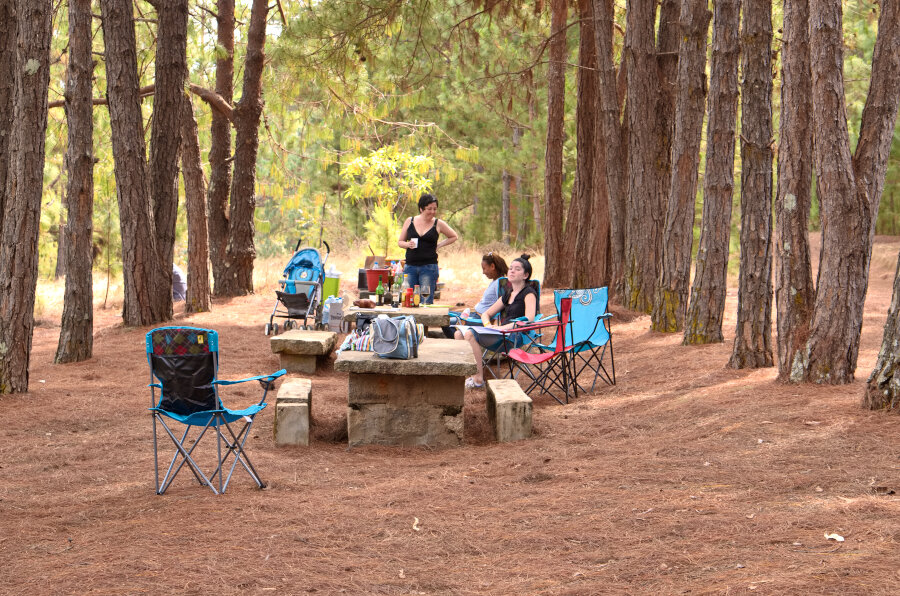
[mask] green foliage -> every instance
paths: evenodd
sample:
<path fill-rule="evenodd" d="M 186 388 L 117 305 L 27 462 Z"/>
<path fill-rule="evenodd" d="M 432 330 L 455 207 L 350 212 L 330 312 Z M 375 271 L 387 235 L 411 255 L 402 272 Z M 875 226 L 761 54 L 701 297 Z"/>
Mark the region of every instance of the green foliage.
<path fill-rule="evenodd" d="M 391 204 L 386 199 L 376 203 L 371 213 L 371 217 L 365 222 L 366 239 L 370 247 L 379 255 L 390 256 L 390 252 L 399 236 L 401 229 L 399 222 L 395 215 Z"/>
<path fill-rule="evenodd" d="M 432 191 L 432 179 L 427 176 L 433 174 L 434 160 L 427 155 L 413 155 L 393 145 L 382 147 L 365 156 L 358 157 L 347 163 L 339 175 L 348 183 L 343 195 L 356 203 L 365 200 L 375 200 L 379 206 L 387 205 L 391 210 L 404 207 L 413 202 L 423 193 Z"/>

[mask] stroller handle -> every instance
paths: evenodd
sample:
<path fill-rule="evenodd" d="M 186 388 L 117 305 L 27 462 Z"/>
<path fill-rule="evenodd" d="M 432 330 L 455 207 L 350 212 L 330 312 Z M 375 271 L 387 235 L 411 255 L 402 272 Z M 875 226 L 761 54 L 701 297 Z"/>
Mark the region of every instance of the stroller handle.
<path fill-rule="evenodd" d="M 299 238 L 295 246 L 294 252 L 296 253 L 299 249 L 303 240 L 302 238 L 303 237 Z M 327 252 L 326 257 L 327 259 L 327 254 L 330 254 L 330 247 L 327 242 L 323 240 L 322 242 L 326 248 Z"/>

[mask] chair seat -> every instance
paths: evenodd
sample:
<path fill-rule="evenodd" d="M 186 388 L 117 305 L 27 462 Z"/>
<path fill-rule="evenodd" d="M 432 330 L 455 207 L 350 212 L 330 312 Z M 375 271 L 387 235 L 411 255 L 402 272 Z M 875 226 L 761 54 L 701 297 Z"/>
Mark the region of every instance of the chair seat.
<path fill-rule="evenodd" d="M 554 352 L 531 353 L 521 349 L 517 348 L 509 351 L 509 356 L 515 360 L 527 364 L 539 364 L 547 361 L 551 359 L 555 356 Z"/>
<path fill-rule="evenodd" d="M 218 414 L 222 414 L 225 423 L 230 423 L 247 416 L 253 417 L 268 405 L 264 403 L 262 404 L 256 404 L 241 410 L 231 410 L 226 408 L 217 410 L 211 410 L 196 412 L 186 415 L 179 414 L 159 408 L 148 408 L 153 411 L 184 424 L 194 426 L 217 426 L 223 423 L 219 420 L 212 420 Z"/>

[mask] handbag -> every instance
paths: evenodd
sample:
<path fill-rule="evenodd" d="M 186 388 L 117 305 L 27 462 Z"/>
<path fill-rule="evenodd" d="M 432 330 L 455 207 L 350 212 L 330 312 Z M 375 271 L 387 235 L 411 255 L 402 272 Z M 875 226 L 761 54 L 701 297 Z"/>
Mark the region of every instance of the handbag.
<path fill-rule="evenodd" d="M 373 350 L 379 357 L 397 359 L 410 359 L 418 357 L 418 346 L 424 337 L 424 327 L 416 323 L 414 317 L 403 315 L 389 318 L 381 317 L 374 319 L 371 324 L 371 331 L 373 339 Z"/>

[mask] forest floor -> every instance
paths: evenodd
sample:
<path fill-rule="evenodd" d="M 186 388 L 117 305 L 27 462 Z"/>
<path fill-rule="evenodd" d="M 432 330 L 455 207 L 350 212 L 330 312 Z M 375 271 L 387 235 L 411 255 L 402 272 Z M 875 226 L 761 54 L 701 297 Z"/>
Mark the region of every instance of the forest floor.
<path fill-rule="evenodd" d="M 165 496 L 155 496 L 144 328 L 122 328 L 117 308 L 96 310 L 94 356 L 88 362 L 54 366 L 59 320 L 44 319 L 34 332 L 29 394 L 0 396 L 0 594 L 212 593 L 217 594 L 589 594 L 612 593 L 896 594 L 900 585 L 900 417 L 859 408 L 864 383 L 875 362 L 890 299 L 899 240 L 878 238 L 873 259 L 856 382 L 842 387 L 776 384 L 776 369 L 732 370 L 726 367 L 734 335 L 736 290 L 729 291 L 724 344 L 683 348 L 680 335 L 650 333 L 648 318 L 619 313 L 613 324 L 617 384 L 562 406 L 544 397 L 534 400 L 534 438 L 516 443 L 495 444 L 487 422 L 484 390 L 466 392 L 465 445 L 450 449 L 367 447 L 348 449 L 346 442 L 347 376 L 329 367 L 313 376 L 313 438 L 308 448 L 275 447 L 272 430 L 274 406 L 260 413 L 247 447 L 269 488 L 257 491 L 246 474 L 237 473 L 226 495 L 217 497 L 183 472 Z M 215 301 L 213 312 L 175 318 L 181 323 L 218 329 L 221 342 L 221 379 L 239 378 L 280 368 L 261 330 L 275 301 L 272 291 L 243 298 Z M 449 285 L 442 301 L 473 301 L 479 292 Z M 257 395 L 252 389 L 227 389 L 226 402 L 251 402 Z"/>

